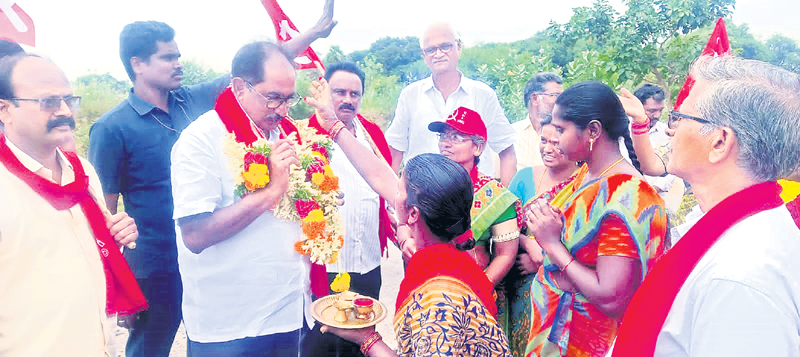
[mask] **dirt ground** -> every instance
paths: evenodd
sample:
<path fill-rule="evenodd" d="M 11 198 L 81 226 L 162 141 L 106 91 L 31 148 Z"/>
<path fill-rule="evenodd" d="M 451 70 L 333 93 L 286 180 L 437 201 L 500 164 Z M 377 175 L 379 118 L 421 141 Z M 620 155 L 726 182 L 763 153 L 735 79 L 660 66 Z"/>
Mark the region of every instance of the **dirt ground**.
<path fill-rule="evenodd" d="M 387 317 L 378 324 L 377 330 L 382 335 L 385 342 L 392 348 L 396 348 L 396 343 L 394 331 L 392 324 L 395 306 L 395 301 L 397 296 L 400 283 L 403 278 L 403 266 L 400 251 L 390 244 L 389 258 L 382 258 L 382 286 L 380 296 L 380 300 L 387 309 Z M 170 353 L 170 357 L 181 357 L 186 356 L 187 339 L 184 327 L 181 325 L 178 331 Z M 114 338 L 112 356 L 121 357 L 125 357 L 124 350 L 128 335 L 128 330 L 121 328 L 117 328 Z"/>

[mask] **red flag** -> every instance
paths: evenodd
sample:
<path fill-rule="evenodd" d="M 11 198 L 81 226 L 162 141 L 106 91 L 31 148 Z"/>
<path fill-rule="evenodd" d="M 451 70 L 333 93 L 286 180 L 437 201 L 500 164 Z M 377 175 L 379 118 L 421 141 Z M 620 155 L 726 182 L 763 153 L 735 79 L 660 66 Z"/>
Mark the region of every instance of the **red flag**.
<path fill-rule="evenodd" d="M 730 54 L 731 51 L 730 44 L 723 18 L 719 18 L 706 46 L 704 50 L 702 51 L 701 56 L 709 55 L 714 56 L 718 56 L 724 54 Z M 695 82 L 695 81 L 690 72 L 689 73 L 684 84 L 677 97 L 673 109 L 677 110 L 688 95 Z"/>
<path fill-rule="evenodd" d="M 31 46 L 35 46 L 35 34 L 33 21 L 19 6 L 15 4 L 14 0 L 0 0 L 0 38 Z"/>
<path fill-rule="evenodd" d="M 300 34 L 296 27 L 293 23 L 278 5 L 277 0 L 262 0 L 261 2 L 267 11 L 274 24 L 277 39 L 280 44 L 288 41 Z M 317 68 L 314 61 L 324 68 L 320 59 L 310 46 L 293 59 L 299 69 L 313 69 Z"/>

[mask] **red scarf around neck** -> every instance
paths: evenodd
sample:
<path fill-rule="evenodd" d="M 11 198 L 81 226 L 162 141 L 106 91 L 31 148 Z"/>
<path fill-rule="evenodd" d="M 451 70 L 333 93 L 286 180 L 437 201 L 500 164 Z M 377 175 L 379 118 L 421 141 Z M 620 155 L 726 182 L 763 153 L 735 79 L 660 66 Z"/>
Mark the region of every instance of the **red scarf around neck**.
<path fill-rule="evenodd" d="M 404 278 L 400 285 L 396 301 L 396 313 L 400 313 L 404 304 L 413 292 L 432 279 L 437 277 L 446 276 L 454 278 L 469 286 L 482 303 L 492 315 L 496 317 L 498 311 L 494 295 L 494 286 L 483 271 L 468 253 L 456 249 L 452 244 L 443 243 L 432 245 L 421 249 L 412 256 L 407 265 Z"/>
<path fill-rule="evenodd" d="M 624 315 L 613 351 L 613 356 L 653 356 L 658 337 L 676 296 L 697 263 L 713 245 L 730 227 L 743 220 L 760 212 L 781 206 L 783 202 L 780 197 L 781 187 L 775 182 L 766 182 L 751 186 L 728 197 L 715 206 L 698 221 L 674 247 L 670 250 L 656 263 L 634 295 Z"/>
<path fill-rule="evenodd" d="M 374 144 L 374 148 L 377 149 L 376 155 L 381 155 L 388 165 L 392 166 L 392 161 L 391 152 L 384 135 L 379 126 L 358 114 L 357 118 L 361 124 L 368 136 L 367 140 Z M 396 236 L 395 231 L 392 226 L 390 217 L 386 208 L 385 200 L 381 197 L 379 200 L 379 242 L 382 255 L 388 256 L 388 240 L 396 241 Z M 320 124 L 315 114 L 309 118 L 309 126 L 314 128 L 322 135 L 330 135 Z"/>
<path fill-rule="evenodd" d="M 261 138 L 261 133 L 254 129 L 253 123 L 241 107 L 234 95 L 231 88 L 228 88 L 220 94 L 215 105 L 214 109 L 229 132 L 235 135 L 237 142 L 243 143 L 249 147 L 252 143 Z M 310 279 L 312 292 L 318 299 L 328 295 L 328 284 L 327 271 L 324 265 L 316 264 L 312 263 L 310 269 Z M 284 138 L 288 135 L 293 132 L 297 133 L 297 128 L 287 117 L 279 122 L 279 127 L 281 131 L 280 137 Z M 301 139 L 297 134 L 295 137 L 299 145 Z"/>
<path fill-rule="evenodd" d="M 787 203 L 786 202 L 786 206 L 790 213 L 796 225 L 800 228 L 800 196 L 797 196 L 794 200 Z"/>
<path fill-rule="evenodd" d="M 27 169 L 13 153 L 6 143 L 6 137 L 0 132 L 0 162 L 13 174 L 28 185 L 34 191 L 49 202 L 58 211 L 69 209 L 78 203 L 88 221 L 102 259 L 106 281 L 106 314 L 111 315 L 115 314 L 128 315 L 147 309 L 147 303 L 131 271 L 106 225 L 106 220 L 98 204 L 89 193 L 89 180 L 76 154 L 69 152 L 63 152 L 65 156 L 74 169 L 75 179 L 72 183 L 62 186 L 46 179 Z"/>
<path fill-rule="evenodd" d="M 258 130 L 254 130 L 255 125 L 241 107 L 232 91 L 230 87 L 223 91 L 217 99 L 214 109 L 225 126 L 228 132 L 235 135 L 237 142 L 243 143 L 248 146 L 259 139 L 263 138 L 261 134 Z M 279 123 L 279 127 L 281 131 L 280 139 L 293 132 L 297 132 L 297 129 L 290 119 L 284 118 Z M 301 140 L 297 135 L 296 139 L 299 145 Z M 263 134 L 269 135 L 267 132 Z"/>

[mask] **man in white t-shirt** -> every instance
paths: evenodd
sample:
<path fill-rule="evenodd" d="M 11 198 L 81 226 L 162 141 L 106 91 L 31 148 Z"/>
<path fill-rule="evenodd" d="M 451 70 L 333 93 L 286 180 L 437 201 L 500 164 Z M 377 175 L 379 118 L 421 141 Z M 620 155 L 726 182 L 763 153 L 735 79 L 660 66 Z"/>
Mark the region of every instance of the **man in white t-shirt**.
<path fill-rule="evenodd" d="M 310 303 L 309 262 L 294 250 L 293 244 L 301 240 L 300 224 L 276 219 L 271 210 L 288 188 L 289 165 L 298 163 L 291 138 L 286 138 L 286 117 L 289 107 L 300 99 L 295 92 L 295 72 L 293 64 L 276 44 L 256 41 L 242 47 L 233 59 L 231 86 L 220 95 L 213 110 L 202 115 L 185 129 L 172 149 L 171 166 L 174 215 L 177 225 L 178 262 L 183 284 L 183 318 L 188 338 L 188 355 L 194 356 L 242 355 L 253 356 L 298 356 L 300 336 L 312 323 L 308 307 Z M 230 132 L 245 144 L 261 137 L 274 143 L 268 162 L 270 180 L 267 186 L 240 199 L 234 195 L 234 180 L 223 148 Z"/>
<path fill-rule="evenodd" d="M 494 90 L 484 83 L 464 77 L 457 67 L 462 45 L 451 25 L 442 23 L 435 23 L 427 28 L 421 40 L 423 60 L 431 71 L 431 76 L 408 85 L 400 94 L 394 118 L 385 135 L 392 152 L 393 169 L 398 172 L 402 162 L 422 153 L 438 153 L 438 141 L 434 133 L 427 129 L 431 122 L 443 120 L 458 107 L 465 107 L 474 110 L 480 114 L 486 125 L 488 133 L 488 150 L 483 150 L 478 167 L 479 171 L 487 175 L 493 175 L 495 171 L 490 151 L 497 152 L 500 159 L 500 178 L 502 183 L 507 185 L 516 171 L 516 157 L 513 145 L 517 138 L 516 132 L 505 115 Z"/>

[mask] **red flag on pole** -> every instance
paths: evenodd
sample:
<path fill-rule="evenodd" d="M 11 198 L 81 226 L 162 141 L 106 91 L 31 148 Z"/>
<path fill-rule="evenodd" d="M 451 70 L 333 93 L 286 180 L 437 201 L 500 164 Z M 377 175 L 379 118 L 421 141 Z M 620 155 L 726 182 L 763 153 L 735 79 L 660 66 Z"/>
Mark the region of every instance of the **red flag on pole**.
<path fill-rule="evenodd" d="M 701 56 L 709 55 L 713 56 L 717 56 L 731 53 L 730 44 L 723 18 L 719 18 L 706 46 L 704 50 L 702 51 Z M 677 97 L 673 109 L 677 110 L 688 95 L 695 82 L 695 81 L 690 72 L 689 73 L 684 84 Z"/>
<path fill-rule="evenodd" d="M 0 38 L 23 44 L 30 46 L 35 46 L 35 34 L 33 20 L 12 0 L 0 0 Z"/>
<path fill-rule="evenodd" d="M 295 36 L 301 34 L 293 23 L 278 5 L 277 0 L 261 0 L 263 6 L 264 6 L 273 22 L 278 42 L 283 43 L 289 41 Z M 313 69 L 317 68 L 314 62 L 319 63 L 322 67 L 322 62 L 310 46 L 293 59 L 300 69 Z"/>

